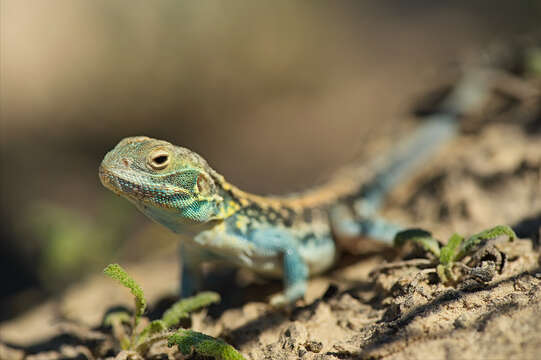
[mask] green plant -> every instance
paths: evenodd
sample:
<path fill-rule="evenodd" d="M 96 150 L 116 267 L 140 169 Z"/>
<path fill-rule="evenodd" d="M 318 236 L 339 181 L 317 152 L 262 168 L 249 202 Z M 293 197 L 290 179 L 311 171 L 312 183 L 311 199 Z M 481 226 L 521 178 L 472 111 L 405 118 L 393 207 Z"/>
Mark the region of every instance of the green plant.
<path fill-rule="evenodd" d="M 526 68 L 527 72 L 532 74 L 534 76 L 541 76 L 541 47 L 533 47 L 526 49 L 525 59 L 526 63 Z"/>
<path fill-rule="evenodd" d="M 122 350 L 116 358 L 123 359 L 143 359 L 153 343 L 167 341 L 169 347 L 177 345 L 180 352 L 185 355 L 195 351 L 204 356 L 211 356 L 217 359 L 230 360 L 243 359 L 242 355 L 232 347 L 221 340 L 191 330 L 181 329 L 174 331 L 170 329 L 177 326 L 182 319 L 188 318 L 190 313 L 212 304 L 220 301 L 220 296 L 213 292 L 202 292 L 192 297 L 180 300 L 172 305 L 164 314 L 161 319 L 152 321 L 145 326 L 141 327 L 141 320 L 146 308 L 146 302 L 142 288 L 135 282 L 119 264 L 112 264 L 103 269 L 106 275 L 118 281 L 130 291 L 134 297 L 135 303 L 135 311 L 133 315 L 121 311 L 109 314 L 104 320 L 104 325 L 112 327 L 114 337 L 118 340 Z M 124 325 L 131 325 L 131 332 L 129 336 L 125 333 Z"/>
<path fill-rule="evenodd" d="M 169 337 L 168 342 L 168 346 L 171 347 L 176 345 L 183 355 L 190 355 L 194 350 L 198 353 L 208 356 L 213 356 L 218 359 L 225 360 L 242 360 L 244 359 L 241 354 L 236 351 L 233 347 L 221 340 L 212 337 L 205 334 L 186 329 L 179 329 L 176 333 Z"/>
<path fill-rule="evenodd" d="M 489 241 L 503 236 L 507 237 L 508 241 L 513 241 L 517 236 L 509 226 L 500 225 L 471 236 L 465 240 L 461 235 L 455 233 L 449 239 L 446 245 L 443 245 L 428 232 L 421 229 L 411 229 L 400 232 L 395 236 L 394 243 L 397 246 L 402 246 L 409 242 L 413 243 L 422 248 L 423 250 L 436 257 L 436 271 L 440 280 L 444 283 L 455 282 L 457 278 L 455 270 L 455 266 L 467 268 L 465 264 L 460 263 L 465 257 L 470 256 L 481 249 L 481 247 Z"/>

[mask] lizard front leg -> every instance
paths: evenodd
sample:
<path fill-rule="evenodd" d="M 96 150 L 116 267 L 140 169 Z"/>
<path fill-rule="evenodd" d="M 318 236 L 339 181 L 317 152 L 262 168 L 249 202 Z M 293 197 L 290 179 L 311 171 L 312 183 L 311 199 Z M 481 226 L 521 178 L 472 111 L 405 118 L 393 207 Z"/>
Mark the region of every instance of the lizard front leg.
<path fill-rule="evenodd" d="M 201 249 L 185 242 L 181 242 L 179 249 L 179 253 L 181 262 L 180 287 L 180 294 L 181 298 L 192 296 L 198 291 L 202 289 L 203 281 L 203 276 L 201 266 L 202 262 L 211 260 L 208 254 Z"/>
<path fill-rule="evenodd" d="M 285 289 L 283 293 L 275 294 L 270 300 L 270 304 L 274 306 L 283 306 L 291 303 L 303 297 L 305 294 L 307 286 L 307 282 L 308 272 L 307 267 L 296 248 L 288 248 L 281 250 L 283 257 L 283 268 L 284 276 L 283 280 Z"/>
<path fill-rule="evenodd" d="M 284 291 L 271 297 L 270 302 L 273 306 L 279 307 L 291 304 L 304 296 L 307 286 L 308 268 L 304 260 L 300 255 L 293 237 L 286 230 L 272 229 L 257 230 L 252 239 L 260 252 L 267 256 L 280 256 L 282 260 Z"/>

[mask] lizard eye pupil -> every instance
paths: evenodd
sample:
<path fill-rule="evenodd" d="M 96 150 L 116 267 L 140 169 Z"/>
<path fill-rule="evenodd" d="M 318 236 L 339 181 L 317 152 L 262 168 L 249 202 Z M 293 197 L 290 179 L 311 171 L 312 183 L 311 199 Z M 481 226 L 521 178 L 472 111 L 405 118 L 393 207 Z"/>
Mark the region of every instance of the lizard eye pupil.
<path fill-rule="evenodd" d="M 170 157 L 168 153 L 162 150 L 158 150 L 158 151 L 153 152 L 149 157 L 147 162 L 150 167 L 155 170 L 159 170 L 163 169 L 167 167 L 170 161 Z"/>
<path fill-rule="evenodd" d="M 168 157 L 164 155 L 160 155 L 162 156 L 155 157 L 153 160 L 154 163 L 162 165 L 160 164 L 162 164 L 166 162 L 168 158 Z"/>

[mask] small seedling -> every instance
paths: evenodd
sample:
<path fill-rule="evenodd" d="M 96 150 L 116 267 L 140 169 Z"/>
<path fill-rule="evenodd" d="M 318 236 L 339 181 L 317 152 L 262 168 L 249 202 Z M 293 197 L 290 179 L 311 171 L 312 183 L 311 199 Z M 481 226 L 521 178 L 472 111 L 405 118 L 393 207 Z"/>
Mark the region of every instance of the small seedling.
<path fill-rule="evenodd" d="M 233 347 L 221 340 L 212 337 L 205 334 L 186 329 L 179 329 L 176 333 L 169 337 L 168 342 L 168 346 L 171 347 L 176 345 L 181 353 L 184 355 L 190 355 L 193 351 L 208 356 L 212 356 L 218 359 L 225 360 L 242 360 L 244 359 L 241 354 L 236 351 Z"/>
<path fill-rule="evenodd" d="M 235 349 L 221 340 L 192 330 L 180 329 L 176 331 L 170 329 L 176 328 L 182 319 L 188 318 L 190 313 L 212 304 L 220 301 L 219 294 L 212 292 L 201 292 L 195 296 L 180 300 L 172 305 L 164 314 L 161 319 L 152 321 L 140 329 L 141 320 L 146 308 L 146 302 L 142 288 L 135 282 L 119 264 L 112 264 L 103 269 L 106 275 L 118 281 L 131 291 L 135 300 L 135 310 L 133 317 L 126 312 L 115 312 L 108 315 L 104 321 L 104 325 L 112 327 L 114 337 L 118 340 L 122 351 L 117 355 L 117 359 L 142 359 L 154 343 L 167 340 L 169 347 L 177 345 L 180 352 L 185 355 L 194 351 L 203 356 L 211 356 L 217 359 L 230 360 L 245 359 Z M 131 325 L 131 333 L 129 337 L 125 332 L 124 324 Z"/>
<path fill-rule="evenodd" d="M 436 269 L 439 278 L 442 283 L 457 282 L 457 277 L 455 271 L 455 266 L 467 267 L 465 264 L 460 263 L 465 257 L 471 255 L 481 248 L 487 241 L 495 239 L 501 236 L 506 236 L 510 242 L 517 238 L 511 227 L 500 225 L 471 236 L 467 239 L 456 233 L 452 235 L 444 246 L 427 231 L 419 229 L 413 229 L 402 231 L 395 236 L 394 242 L 395 246 L 403 246 L 406 242 L 411 242 L 419 246 L 425 251 L 435 256 L 437 260 Z"/>

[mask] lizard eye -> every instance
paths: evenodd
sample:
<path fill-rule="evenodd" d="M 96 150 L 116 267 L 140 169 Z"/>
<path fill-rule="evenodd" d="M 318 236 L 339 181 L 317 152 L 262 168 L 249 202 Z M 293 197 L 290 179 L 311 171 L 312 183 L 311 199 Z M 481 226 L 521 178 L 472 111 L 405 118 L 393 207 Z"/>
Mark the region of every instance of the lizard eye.
<path fill-rule="evenodd" d="M 153 169 L 155 170 L 159 170 L 163 169 L 167 167 L 170 161 L 170 157 L 169 153 L 164 150 L 158 149 L 151 152 L 147 160 L 147 164 Z"/>

